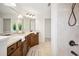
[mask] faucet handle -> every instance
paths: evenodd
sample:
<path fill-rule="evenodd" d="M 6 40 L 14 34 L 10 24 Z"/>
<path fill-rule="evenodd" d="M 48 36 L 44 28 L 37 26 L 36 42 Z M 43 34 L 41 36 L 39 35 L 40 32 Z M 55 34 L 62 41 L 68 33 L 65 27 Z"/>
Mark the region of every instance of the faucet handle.
<path fill-rule="evenodd" d="M 69 43 L 70 46 L 77 46 L 79 45 L 74 42 L 76 41 L 71 40 Z"/>

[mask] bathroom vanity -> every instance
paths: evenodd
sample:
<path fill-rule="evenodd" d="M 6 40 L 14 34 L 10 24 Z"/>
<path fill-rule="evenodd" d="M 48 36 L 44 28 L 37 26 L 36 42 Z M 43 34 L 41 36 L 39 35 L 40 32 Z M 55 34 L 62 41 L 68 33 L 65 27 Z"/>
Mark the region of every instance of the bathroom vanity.
<path fill-rule="evenodd" d="M 38 44 L 39 44 L 39 33 L 37 32 L 28 32 L 30 33 L 20 34 L 14 34 L 7 36 L 0 36 L 0 56 L 26 56 L 30 48 Z"/>
<path fill-rule="evenodd" d="M 8 40 L 7 47 L 7 56 L 26 56 L 30 48 L 40 43 L 39 42 L 38 35 L 40 34 L 36 33 L 30 32 L 32 33 L 25 34 L 21 34 L 17 35 L 19 34 L 15 35 L 14 35 L 13 39 L 11 36 L 10 39 Z M 11 40 L 11 38 L 12 38 L 12 39 Z"/>
<path fill-rule="evenodd" d="M 10 56 L 21 56 L 22 52 L 21 54 L 21 40 L 20 40 L 16 42 L 11 45 L 7 48 L 7 55 Z"/>

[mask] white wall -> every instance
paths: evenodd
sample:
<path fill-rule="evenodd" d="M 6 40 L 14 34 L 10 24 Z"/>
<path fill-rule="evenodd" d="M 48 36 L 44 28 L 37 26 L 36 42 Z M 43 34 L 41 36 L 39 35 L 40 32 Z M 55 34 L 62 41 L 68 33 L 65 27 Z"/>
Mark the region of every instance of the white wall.
<path fill-rule="evenodd" d="M 3 20 L 0 16 L 0 33 L 3 33 Z"/>
<path fill-rule="evenodd" d="M 44 16 L 41 15 L 43 14 L 39 15 L 38 15 L 36 19 L 36 31 L 40 32 L 39 33 L 39 42 L 44 42 L 45 40 L 45 32 L 44 27 L 45 21 Z"/>
<path fill-rule="evenodd" d="M 27 32 L 31 31 L 30 30 L 30 19 L 28 18 L 24 18 L 23 24 L 24 22 L 23 26 L 24 24 L 24 30 L 22 31 Z"/>
<path fill-rule="evenodd" d="M 58 44 L 57 39 L 57 6 L 59 5 L 55 4 L 51 4 L 51 43 L 52 51 L 52 55 L 57 55 L 57 42 Z"/>
<path fill-rule="evenodd" d="M 35 31 L 36 27 L 35 29 L 36 26 L 35 19 L 31 19 L 31 30 L 34 31 Z"/>
<path fill-rule="evenodd" d="M 37 14 L 37 16 L 36 16 L 36 31 L 38 31 L 40 34 L 39 34 L 40 37 L 39 37 L 39 40 L 40 42 L 45 42 L 45 19 L 48 18 L 50 19 L 51 18 L 51 7 L 48 7 L 47 4 L 41 4 L 38 6 L 42 8 L 38 10 L 42 10 Z M 42 9 L 43 8 L 43 9 Z"/>
<path fill-rule="evenodd" d="M 79 7 L 78 9 L 79 4 L 77 4 L 74 11 L 77 19 L 77 23 L 76 26 L 71 27 L 68 25 L 68 21 L 71 11 L 71 4 L 52 4 L 52 13 L 51 11 L 52 15 L 51 14 L 52 18 L 51 16 L 52 20 L 52 25 L 54 26 L 51 26 L 52 30 L 51 34 L 52 32 L 52 45 L 54 48 L 53 52 L 54 50 L 56 54 L 54 55 L 73 55 L 69 52 L 72 50 L 76 52 L 78 54 L 79 54 L 79 50 L 78 52 L 79 47 L 78 46 L 74 47 L 70 47 L 69 45 L 69 41 L 72 40 L 73 40 L 77 43 L 79 43 L 79 35 L 78 37 L 79 33 L 79 19 L 78 21 L 79 17 L 79 12 L 78 14 Z M 56 14 L 56 15 L 53 14 L 57 13 Z M 73 21 L 73 16 L 72 19 Z M 54 46 L 53 44 L 54 41 Z"/>

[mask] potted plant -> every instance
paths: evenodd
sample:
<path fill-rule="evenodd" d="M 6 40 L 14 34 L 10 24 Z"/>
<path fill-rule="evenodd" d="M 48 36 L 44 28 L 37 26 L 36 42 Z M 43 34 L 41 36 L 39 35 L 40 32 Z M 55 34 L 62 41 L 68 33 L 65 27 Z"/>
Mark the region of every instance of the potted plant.
<path fill-rule="evenodd" d="M 16 24 L 13 24 L 13 30 L 16 31 Z"/>
<path fill-rule="evenodd" d="M 18 24 L 19 33 L 22 33 L 22 24 Z"/>

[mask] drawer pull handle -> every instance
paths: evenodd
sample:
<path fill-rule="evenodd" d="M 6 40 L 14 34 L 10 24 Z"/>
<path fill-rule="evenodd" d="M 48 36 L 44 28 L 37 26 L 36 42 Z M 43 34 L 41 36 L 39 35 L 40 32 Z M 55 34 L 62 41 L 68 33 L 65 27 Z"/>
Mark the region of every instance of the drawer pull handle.
<path fill-rule="evenodd" d="M 78 54 L 73 51 L 71 51 L 72 54 L 76 56 L 78 56 Z"/>
<path fill-rule="evenodd" d="M 12 51 L 14 48 L 11 48 Z"/>

